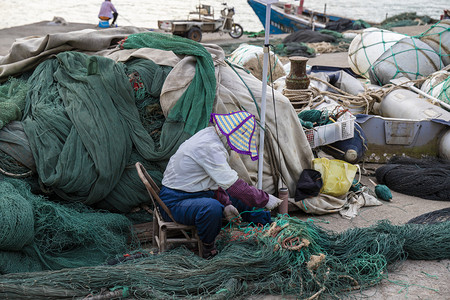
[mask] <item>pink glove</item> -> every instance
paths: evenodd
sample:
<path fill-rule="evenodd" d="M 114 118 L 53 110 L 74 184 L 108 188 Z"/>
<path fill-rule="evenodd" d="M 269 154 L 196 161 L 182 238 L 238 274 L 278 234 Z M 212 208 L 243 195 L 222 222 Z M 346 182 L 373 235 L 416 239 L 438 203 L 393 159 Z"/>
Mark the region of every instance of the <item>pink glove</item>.
<path fill-rule="evenodd" d="M 265 192 L 247 184 L 244 180 L 238 179 L 235 183 L 226 190 L 230 196 L 238 199 L 248 206 L 252 207 L 261 208 L 265 207 L 265 206 L 269 200 L 269 195 Z"/>
<path fill-rule="evenodd" d="M 217 200 L 225 207 L 231 204 L 232 204 L 226 191 L 224 190 L 220 187 L 217 187 L 219 188 L 215 191 L 214 198 Z"/>

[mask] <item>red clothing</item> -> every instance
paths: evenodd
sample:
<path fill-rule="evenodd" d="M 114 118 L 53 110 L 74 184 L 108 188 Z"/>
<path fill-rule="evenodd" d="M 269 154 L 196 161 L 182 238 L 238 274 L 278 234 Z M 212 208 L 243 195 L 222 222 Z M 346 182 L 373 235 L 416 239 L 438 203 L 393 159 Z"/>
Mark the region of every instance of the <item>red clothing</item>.
<path fill-rule="evenodd" d="M 269 195 L 264 191 L 252 186 L 248 184 L 242 179 L 238 179 L 234 184 L 227 189 L 227 192 L 230 196 L 238 199 L 248 206 L 253 207 L 260 208 L 265 207 L 269 199 Z"/>
<path fill-rule="evenodd" d="M 265 207 L 269 199 L 269 195 L 265 192 L 247 184 L 246 182 L 239 178 L 233 185 L 229 187 L 226 191 L 219 187 L 215 192 L 215 199 L 219 201 L 222 205 L 226 206 L 232 204 L 229 198 L 229 196 L 233 197 L 240 200 L 246 205 L 252 207 L 260 208 Z"/>

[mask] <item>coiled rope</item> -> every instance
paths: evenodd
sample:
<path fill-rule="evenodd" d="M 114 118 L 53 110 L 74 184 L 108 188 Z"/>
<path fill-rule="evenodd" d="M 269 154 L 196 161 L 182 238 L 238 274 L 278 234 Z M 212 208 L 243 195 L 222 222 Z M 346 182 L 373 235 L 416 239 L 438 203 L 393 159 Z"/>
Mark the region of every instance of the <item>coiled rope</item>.
<path fill-rule="evenodd" d="M 310 79 L 320 82 L 326 85 L 334 90 L 340 94 L 332 92 L 326 91 L 321 91 L 321 96 L 326 96 L 334 100 L 342 105 L 346 107 L 363 108 L 366 115 L 373 110 L 373 105 L 376 103 L 380 103 L 386 94 L 390 93 L 393 89 L 398 88 L 394 85 L 386 85 L 384 89 L 373 90 L 365 86 L 365 91 L 357 95 L 350 94 L 338 88 L 323 80 L 313 76 L 310 76 Z"/>
<path fill-rule="evenodd" d="M 307 89 L 295 89 L 297 90 L 289 89 L 283 89 L 283 95 L 287 97 L 290 101 L 297 113 L 298 113 L 308 107 L 312 108 L 314 103 L 314 107 L 325 101 L 325 100 L 320 90 L 314 87 L 311 87 Z"/>
<path fill-rule="evenodd" d="M 296 90 L 284 89 L 283 93 L 291 102 L 297 113 L 307 108 L 313 109 L 325 101 L 325 96 L 337 102 L 347 108 L 351 107 L 355 109 L 360 108 L 366 114 L 372 111 L 375 103 L 380 103 L 385 96 L 387 94 L 400 87 L 392 84 L 386 85 L 381 89 L 376 90 L 365 87 L 365 92 L 355 95 L 346 92 L 319 78 L 309 75 L 310 80 L 314 80 L 326 85 L 336 92 L 322 91 L 314 87 L 309 87 L 308 89 Z"/>

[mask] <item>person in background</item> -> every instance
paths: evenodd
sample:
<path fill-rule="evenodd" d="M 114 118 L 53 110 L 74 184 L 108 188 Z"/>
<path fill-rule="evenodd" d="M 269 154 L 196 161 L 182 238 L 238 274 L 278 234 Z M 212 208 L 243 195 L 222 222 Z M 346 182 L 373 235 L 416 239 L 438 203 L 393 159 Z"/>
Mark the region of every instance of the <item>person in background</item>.
<path fill-rule="evenodd" d="M 118 13 L 116 9 L 110 0 L 105 0 L 101 5 L 101 7 L 98 15 L 99 19 L 106 21 L 107 20 L 113 19 L 111 25 L 110 24 L 111 27 L 115 26 L 115 23 L 117 19 L 118 15 Z"/>
<path fill-rule="evenodd" d="M 444 13 L 445 14 L 441 15 L 441 20 L 446 19 L 450 19 L 450 9 L 444 9 Z"/>
<path fill-rule="evenodd" d="M 264 225 L 272 222 L 270 212 L 264 209 L 272 210 L 280 204 L 282 200 L 250 185 L 238 177 L 237 172 L 230 167 L 228 161 L 231 149 L 241 154 L 250 155 L 252 160 L 258 159 L 254 133 L 256 124 L 254 116 L 244 110 L 227 114 L 211 114 L 210 122 L 214 125 L 201 130 L 184 142 L 170 159 L 163 176 L 162 187 L 159 196 L 170 210 L 176 222 L 187 225 L 195 225 L 204 248 L 202 255 L 206 259 L 215 256 L 218 252 L 215 246 L 215 240 L 221 229 L 223 215 L 228 221 L 239 223 L 243 221 Z M 163 217 L 168 220 L 168 216 L 162 211 Z"/>

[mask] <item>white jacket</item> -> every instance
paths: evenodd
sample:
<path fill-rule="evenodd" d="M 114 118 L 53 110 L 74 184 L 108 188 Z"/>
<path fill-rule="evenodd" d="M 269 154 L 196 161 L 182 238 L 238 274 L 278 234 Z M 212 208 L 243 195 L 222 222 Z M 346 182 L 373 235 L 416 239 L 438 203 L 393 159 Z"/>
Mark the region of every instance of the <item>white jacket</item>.
<path fill-rule="evenodd" d="M 219 186 L 223 189 L 226 190 L 238 180 L 238 174 L 228 164 L 229 155 L 221 140 L 216 132 L 214 127 L 208 127 L 196 133 L 196 134 L 181 144 L 177 152 L 171 157 L 164 174 L 162 184 L 168 188 L 180 190 L 187 192 L 194 192 L 212 190 L 217 190 Z"/>

